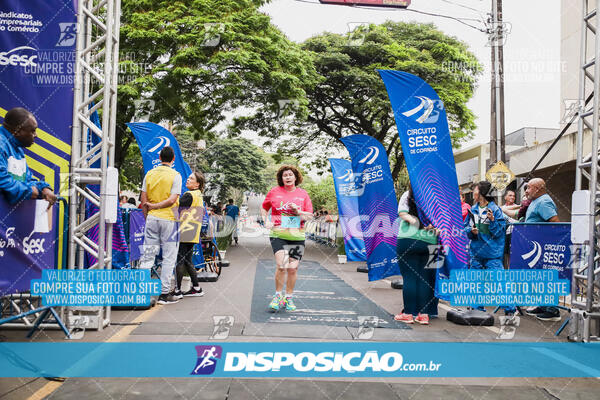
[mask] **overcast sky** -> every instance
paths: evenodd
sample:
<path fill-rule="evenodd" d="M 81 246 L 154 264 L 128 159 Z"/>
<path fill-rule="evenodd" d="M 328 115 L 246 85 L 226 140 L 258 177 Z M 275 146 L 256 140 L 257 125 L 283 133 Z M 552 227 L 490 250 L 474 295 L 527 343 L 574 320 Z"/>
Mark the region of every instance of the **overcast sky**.
<path fill-rule="evenodd" d="M 560 117 L 560 72 L 563 67 L 560 61 L 560 0 L 504 0 L 504 21 L 510 24 L 510 32 L 504 47 L 505 67 L 505 125 L 507 134 L 523 127 L 535 127 L 558 128 Z M 262 11 L 270 15 L 274 24 L 280 28 L 292 41 L 301 42 L 324 31 L 344 34 L 360 23 L 382 23 L 386 21 L 434 23 L 440 30 L 467 43 L 470 49 L 485 67 L 474 96 L 468 104 L 476 116 L 477 127 L 474 138 L 463 146 L 489 141 L 490 111 L 490 60 L 491 48 L 487 46 L 487 35 L 451 19 L 425 15 L 403 10 L 369 9 L 319 4 L 317 0 L 274 0 L 269 4 L 263 7 Z M 409 9 L 464 18 L 478 19 L 485 18 L 491 9 L 491 0 L 413 0 Z M 482 28 L 482 22 L 465 21 Z M 480 13 L 461 6 L 461 5 L 480 10 Z"/>

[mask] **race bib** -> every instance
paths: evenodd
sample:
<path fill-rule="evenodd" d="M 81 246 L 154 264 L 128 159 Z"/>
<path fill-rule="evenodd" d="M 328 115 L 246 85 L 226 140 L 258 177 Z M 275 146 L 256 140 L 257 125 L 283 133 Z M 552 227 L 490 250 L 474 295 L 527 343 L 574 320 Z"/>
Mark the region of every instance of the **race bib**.
<path fill-rule="evenodd" d="M 282 216 L 281 223 L 281 227 L 284 228 L 295 228 L 299 229 L 301 225 L 301 220 L 300 216 Z"/>

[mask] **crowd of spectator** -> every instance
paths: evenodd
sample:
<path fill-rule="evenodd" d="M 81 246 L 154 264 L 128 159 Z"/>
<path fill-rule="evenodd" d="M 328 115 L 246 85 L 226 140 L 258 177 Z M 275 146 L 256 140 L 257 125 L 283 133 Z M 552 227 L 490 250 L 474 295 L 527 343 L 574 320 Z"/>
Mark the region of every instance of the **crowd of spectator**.
<path fill-rule="evenodd" d="M 559 222 L 557 207 L 547 192 L 544 180 L 540 178 L 534 178 L 527 182 L 521 204 L 516 204 L 516 194 L 514 190 L 507 190 L 504 194 L 502 206 L 496 204 L 494 189 L 488 181 L 481 181 L 473 187 L 473 204 L 468 203 L 464 192 L 460 192 L 461 208 L 465 233 L 469 241 L 469 269 L 479 269 L 498 270 L 509 268 L 511 236 L 514 222 L 536 223 Z M 437 317 L 437 300 L 434 295 L 435 277 L 432 271 L 426 268 L 427 261 L 431 255 L 431 244 L 437 243 L 437 239 L 431 240 L 431 233 L 437 231 L 429 223 L 421 220 L 423 214 L 410 189 L 402 195 L 399 205 L 400 226 L 397 245 L 397 252 L 400 268 L 404 279 L 403 294 L 403 310 L 395 316 L 395 320 L 407 323 L 429 324 L 429 316 Z M 526 313 L 542 321 L 559 321 L 561 317 L 558 307 L 536 307 L 527 308 Z M 507 316 L 512 316 L 516 312 L 515 304 L 503 304 L 502 308 Z M 483 306 L 474 303 L 473 307 L 485 311 Z M 404 226 L 409 224 L 412 228 L 408 229 Z"/>

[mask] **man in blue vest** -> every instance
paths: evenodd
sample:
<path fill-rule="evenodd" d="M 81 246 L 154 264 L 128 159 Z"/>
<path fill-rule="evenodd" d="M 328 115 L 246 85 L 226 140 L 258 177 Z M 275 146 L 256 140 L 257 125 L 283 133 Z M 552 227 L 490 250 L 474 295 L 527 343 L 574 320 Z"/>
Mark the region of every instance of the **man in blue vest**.
<path fill-rule="evenodd" d="M 18 107 L 10 110 L 6 113 L 3 124 L 0 128 L 0 191 L 12 206 L 26 199 L 46 199 L 51 207 L 58 199 L 48 184 L 33 177 L 25 160 L 24 148 L 33 146 L 36 136 L 37 122 L 34 116 L 26 109 Z"/>

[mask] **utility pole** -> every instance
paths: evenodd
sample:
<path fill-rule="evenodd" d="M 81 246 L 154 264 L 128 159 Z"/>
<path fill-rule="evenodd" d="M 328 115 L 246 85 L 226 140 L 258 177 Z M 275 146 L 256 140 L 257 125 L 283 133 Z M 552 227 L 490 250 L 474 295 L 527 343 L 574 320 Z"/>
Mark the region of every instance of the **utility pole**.
<path fill-rule="evenodd" d="M 499 161 L 505 161 L 505 143 L 504 110 L 503 53 L 504 31 L 502 20 L 502 0 L 492 0 L 492 9 L 490 25 L 488 29 L 490 46 L 492 47 L 491 56 L 491 112 L 490 135 L 490 163 L 494 164 Z"/>

